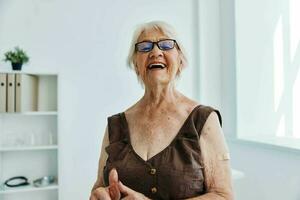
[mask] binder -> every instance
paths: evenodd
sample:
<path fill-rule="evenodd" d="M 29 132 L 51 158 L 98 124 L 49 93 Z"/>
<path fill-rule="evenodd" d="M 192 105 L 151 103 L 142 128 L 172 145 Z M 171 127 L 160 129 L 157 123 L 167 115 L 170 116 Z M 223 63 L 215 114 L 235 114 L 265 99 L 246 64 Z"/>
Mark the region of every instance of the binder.
<path fill-rule="evenodd" d="M 15 74 L 7 74 L 7 112 L 15 112 Z"/>
<path fill-rule="evenodd" d="M 34 75 L 24 74 L 16 74 L 16 112 L 26 112 L 37 111 L 38 93 L 38 77 Z"/>
<path fill-rule="evenodd" d="M 0 113 L 2 113 L 6 112 L 7 103 L 6 102 L 7 85 L 7 74 L 1 73 L 0 74 Z"/>

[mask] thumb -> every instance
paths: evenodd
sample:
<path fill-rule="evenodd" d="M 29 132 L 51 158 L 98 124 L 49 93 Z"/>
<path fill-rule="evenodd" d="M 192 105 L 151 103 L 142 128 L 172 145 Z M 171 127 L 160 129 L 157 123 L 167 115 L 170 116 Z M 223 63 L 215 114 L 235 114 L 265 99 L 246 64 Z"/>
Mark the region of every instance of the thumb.
<path fill-rule="evenodd" d="M 118 182 L 118 174 L 116 169 L 114 168 L 110 171 L 109 176 L 109 185 L 117 184 Z"/>
<path fill-rule="evenodd" d="M 119 181 L 118 185 L 120 192 L 124 194 L 126 196 L 132 193 L 133 191 L 133 190 L 126 186 L 120 181 Z"/>

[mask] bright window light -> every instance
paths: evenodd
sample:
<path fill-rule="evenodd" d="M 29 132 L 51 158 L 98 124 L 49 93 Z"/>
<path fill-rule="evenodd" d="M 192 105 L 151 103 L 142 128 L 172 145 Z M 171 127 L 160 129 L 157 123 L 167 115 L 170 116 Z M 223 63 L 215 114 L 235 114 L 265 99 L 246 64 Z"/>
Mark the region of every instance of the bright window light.
<path fill-rule="evenodd" d="M 283 34 L 282 17 L 280 16 L 277 23 L 274 36 L 273 43 L 274 49 L 273 47 L 274 61 L 274 88 L 273 86 L 274 94 L 274 109 L 275 113 L 278 112 L 279 105 L 282 99 L 284 84 L 284 68 L 283 57 L 284 53 L 283 44 Z"/>
<path fill-rule="evenodd" d="M 276 0 L 272 1 L 266 0 L 253 0 L 249 1 L 241 0 L 236 0 L 235 3 L 236 69 L 237 113 L 237 137 L 243 139 L 254 140 L 259 142 L 268 143 L 296 148 L 300 149 L 300 27 L 299 23 L 300 15 L 300 0 Z"/>

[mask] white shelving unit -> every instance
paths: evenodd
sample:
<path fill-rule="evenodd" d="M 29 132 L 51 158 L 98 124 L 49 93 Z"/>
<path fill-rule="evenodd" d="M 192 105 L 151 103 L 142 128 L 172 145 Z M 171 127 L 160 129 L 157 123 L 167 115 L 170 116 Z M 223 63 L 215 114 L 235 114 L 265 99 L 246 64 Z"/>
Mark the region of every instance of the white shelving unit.
<path fill-rule="evenodd" d="M 41 146 L 36 145 L 34 146 L 29 146 L 13 147 L 6 147 L 0 148 L 0 152 L 18 151 L 32 151 L 49 150 L 57 150 L 58 148 L 58 146 L 56 145 L 39 145 Z"/>
<path fill-rule="evenodd" d="M 5 73 L 28 74 L 36 76 L 38 79 L 37 106 L 37 111 L 28 112 L 0 113 L 0 200 L 59 200 L 59 168 L 58 155 L 59 151 L 58 130 L 58 103 L 57 99 L 58 93 L 58 75 L 54 73 L 44 73 L 4 72 L 0 71 L 0 73 Z M 15 176 L 25 176 L 31 185 L 16 187 L 8 187 L 4 185 L 5 180 Z M 34 180 L 49 175 L 55 176 L 57 181 L 49 186 L 41 187 L 36 187 L 32 184 Z"/>
<path fill-rule="evenodd" d="M 5 190 L 0 191 L 0 194 L 11 194 L 27 192 L 44 191 L 52 190 L 56 190 L 58 189 L 58 185 L 56 184 L 51 184 L 51 185 L 44 187 L 40 188 L 32 186 L 33 185 L 28 186 L 24 186 L 20 188 L 9 188 Z"/>
<path fill-rule="evenodd" d="M 18 112 L 14 113 L 1 113 L 2 116 L 7 115 L 42 115 L 40 116 L 45 115 L 57 115 L 57 112 L 53 111 L 37 111 L 33 112 L 24 112 L 16 113 Z"/>

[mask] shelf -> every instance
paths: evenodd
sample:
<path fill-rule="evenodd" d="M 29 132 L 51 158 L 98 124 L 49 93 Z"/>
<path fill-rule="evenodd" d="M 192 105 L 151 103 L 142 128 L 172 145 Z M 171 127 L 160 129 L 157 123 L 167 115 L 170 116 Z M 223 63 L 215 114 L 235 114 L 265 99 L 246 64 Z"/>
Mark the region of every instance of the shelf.
<path fill-rule="evenodd" d="M 23 175 L 27 177 L 40 177 L 49 174 L 56 176 L 56 180 L 60 180 L 59 174 L 59 143 L 58 122 L 59 118 L 58 103 L 58 73 L 46 71 L 38 69 L 21 71 L 13 71 L 9 68 L 0 71 L 1 75 L 4 72 L 7 83 L 9 76 L 10 83 L 15 83 L 15 87 L 10 87 L 10 96 L 6 94 L 5 103 L 6 108 L 10 104 L 10 111 L 21 111 L 19 112 L 0 112 L 0 200 L 4 199 L 11 200 L 19 199 L 26 200 L 59 200 L 59 193 L 58 195 L 59 186 L 57 182 L 45 187 L 35 187 L 31 181 L 29 186 L 13 187 L 7 187 L 3 184 L 5 179 L 19 175 Z M 7 94 L 9 89 L 6 89 Z"/>
<path fill-rule="evenodd" d="M 2 187 L 0 190 L 0 194 L 10 194 L 23 192 L 27 192 L 42 191 L 52 190 L 56 190 L 58 189 L 58 185 L 57 184 L 53 184 L 48 186 L 42 187 L 34 187 L 33 185 L 25 186 L 18 187 L 14 188 L 5 187 L 4 190 Z"/>
<path fill-rule="evenodd" d="M 1 148 L 0 146 L 0 152 L 18 151 L 26 151 L 43 150 L 57 150 L 58 148 L 58 146 L 56 145 L 46 145 L 42 146 L 28 146 L 12 147 L 3 147 Z"/>
<path fill-rule="evenodd" d="M 0 73 L 5 73 L 22 74 L 29 74 L 43 76 L 57 76 L 58 74 L 58 72 L 41 71 L 40 69 L 36 70 L 24 70 L 20 71 L 12 70 L 10 66 L 6 69 L 2 69 L 1 68 Z"/>
<path fill-rule="evenodd" d="M 34 115 L 32 116 L 37 115 L 37 116 L 44 115 L 51 115 L 49 116 L 53 115 L 53 116 L 57 115 L 57 111 L 35 111 L 33 112 L 22 112 L 6 113 L 0 113 L 0 117 L 2 115 Z"/>

